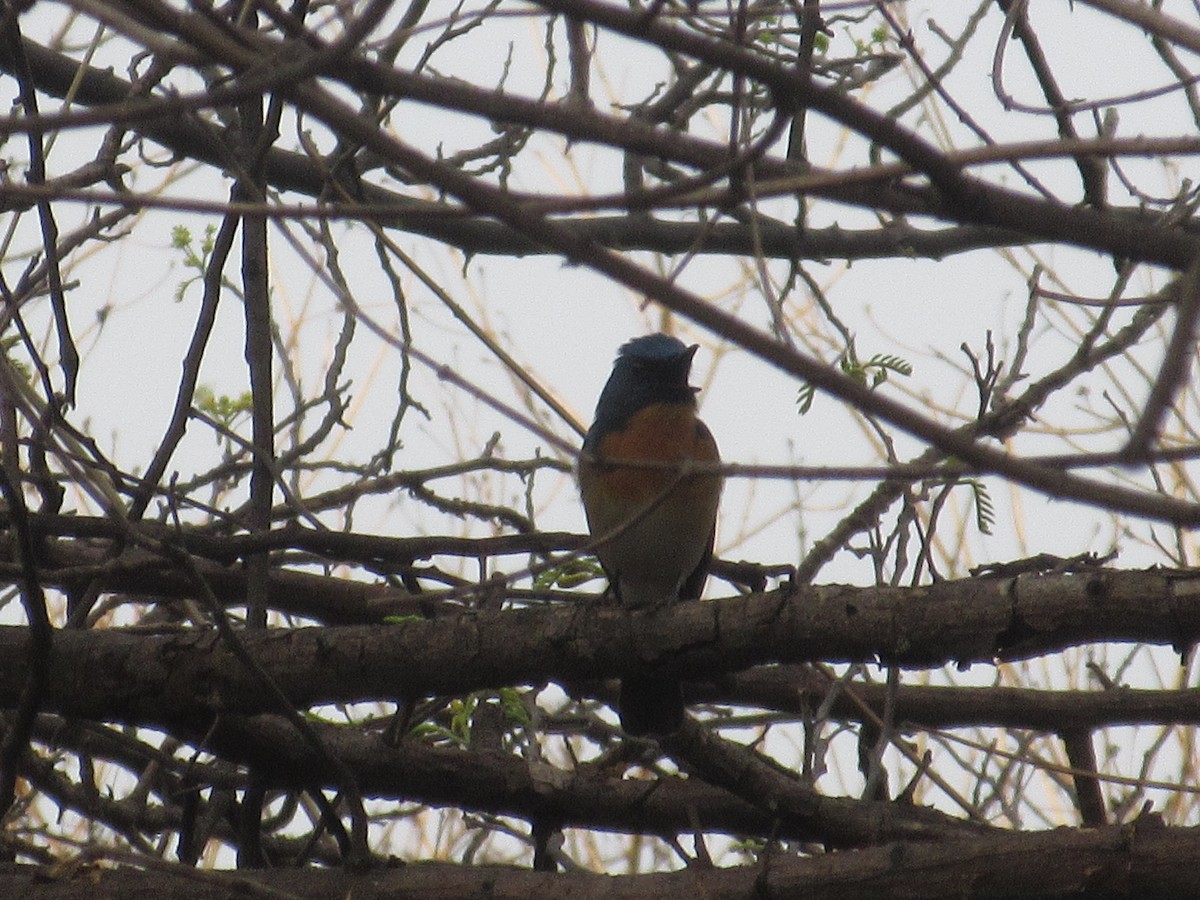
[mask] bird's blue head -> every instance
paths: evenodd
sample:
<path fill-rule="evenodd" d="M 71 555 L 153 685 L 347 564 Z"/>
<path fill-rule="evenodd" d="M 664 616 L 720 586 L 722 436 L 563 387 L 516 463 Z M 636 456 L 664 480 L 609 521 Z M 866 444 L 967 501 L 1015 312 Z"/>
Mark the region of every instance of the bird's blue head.
<path fill-rule="evenodd" d="M 663 361 L 676 360 L 686 357 L 688 364 L 698 346 L 689 347 L 676 338 L 662 333 L 655 333 L 631 339 L 619 348 L 617 366 L 625 359 L 653 361 Z"/>
<path fill-rule="evenodd" d="M 621 346 L 610 377 L 601 394 L 596 409 L 595 421 L 585 441 L 585 448 L 601 435 L 621 428 L 638 410 L 655 403 L 674 403 L 694 405 L 697 389 L 688 384 L 691 362 L 699 345 L 686 345 L 676 338 L 660 333 L 634 338 Z"/>

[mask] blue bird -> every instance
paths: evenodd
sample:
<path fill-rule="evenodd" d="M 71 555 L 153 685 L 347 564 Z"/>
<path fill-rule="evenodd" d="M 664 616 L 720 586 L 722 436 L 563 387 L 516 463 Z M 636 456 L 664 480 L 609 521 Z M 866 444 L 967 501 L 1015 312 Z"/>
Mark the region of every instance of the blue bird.
<path fill-rule="evenodd" d="M 680 600 L 699 599 L 712 555 L 722 478 L 714 472 L 681 476 L 678 465 L 690 461 L 713 463 L 720 461 L 716 443 L 708 427 L 697 418 L 696 389 L 687 383 L 696 347 L 660 333 L 634 338 L 620 348 L 612 372 L 600 396 L 593 424 L 586 435 L 578 473 L 581 494 L 591 536 L 599 542 L 596 553 L 618 599 L 628 609 L 656 609 Z M 623 678 L 618 708 L 624 730 L 633 736 L 668 734 L 683 724 L 684 707 L 679 679 L 658 673 Z M 674 466 L 622 466 L 610 461 L 660 461 Z"/>

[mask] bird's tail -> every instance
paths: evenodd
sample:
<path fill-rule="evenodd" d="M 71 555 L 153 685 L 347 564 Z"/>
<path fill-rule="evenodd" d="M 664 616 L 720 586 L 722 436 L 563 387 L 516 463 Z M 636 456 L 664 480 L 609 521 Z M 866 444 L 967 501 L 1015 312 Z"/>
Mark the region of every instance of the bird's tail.
<path fill-rule="evenodd" d="M 680 680 L 674 678 L 656 674 L 622 678 L 618 709 L 622 726 L 625 732 L 636 737 L 665 735 L 675 731 L 682 725 L 685 710 Z"/>

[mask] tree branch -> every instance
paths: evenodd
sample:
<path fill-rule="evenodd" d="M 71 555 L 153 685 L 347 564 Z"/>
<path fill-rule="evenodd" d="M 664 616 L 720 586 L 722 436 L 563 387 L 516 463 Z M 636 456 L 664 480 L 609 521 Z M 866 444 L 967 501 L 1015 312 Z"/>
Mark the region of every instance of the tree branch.
<path fill-rule="evenodd" d="M 655 614 L 637 615 L 589 603 L 566 607 L 467 614 L 392 626 L 280 629 L 242 635 L 246 649 L 297 706 L 466 692 L 508 685 L 612 677 L 654 669 L 697 680 L 767 662 L 875 661 L 915 668 L 1026 658 L 1089 642 L 1130 641 L 1171 645 L 1184 653 L 1200 634 L 1200 577 L 1185 571 L 1097 572 L 944 581 L 924 588 L 811 586 L 718 601 L 682 604 Z M 115 629 L 96 632 L 60 632 L 50 659 L 42 708 L 50 712 L 143 724 L 274 710 L 276 703 L 210 631 L 155 634 Z M 0 627 L 0 658 L 19 658 L 28 651 L 28 628 Z M 0 670 L 0 705 L 14 705 L 24 682 L 20 672 Z"/>

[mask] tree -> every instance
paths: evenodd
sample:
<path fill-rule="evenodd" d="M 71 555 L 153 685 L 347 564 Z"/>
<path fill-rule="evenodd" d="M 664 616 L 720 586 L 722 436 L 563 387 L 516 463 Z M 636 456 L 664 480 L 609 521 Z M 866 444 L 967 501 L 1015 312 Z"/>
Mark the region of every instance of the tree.
<path fill-rule="evenodd" d="M 0 409 L 5 535 L 0 795 L 8 893 L 336 894 L 735 895 L 1196 894 L 1196 662 L 1197 397 L 1192 378 L 1200 273 L 1191 160 L 1199 151 L 1198 32 L 1167 4 L 1090 0 L 1062 9 L 1000 0 L 925 11 L 905 2 L 538 2 L 174 5 L 148 0 L 50 7 L 3 3 L 4 144 Z M 657 329 L 695 336 L 728 484 L 708 599 L 643 616 L 606 602 L 570 476 L 586 416 L 616 345 L 632 331 Z M 650 670 L 682 677 L 691 714 L 681 730 L 655 741 L 623 736 L 611 711 L 617 678 Z"/>

